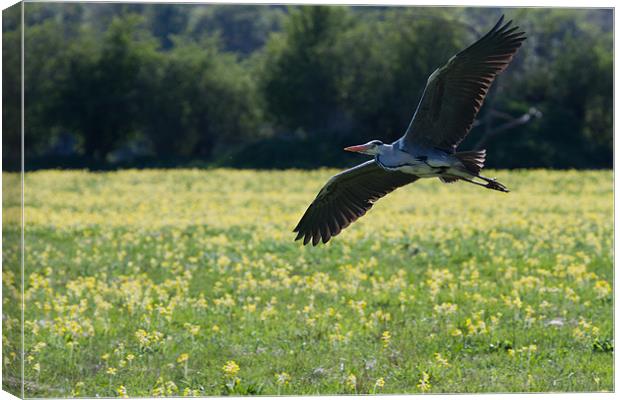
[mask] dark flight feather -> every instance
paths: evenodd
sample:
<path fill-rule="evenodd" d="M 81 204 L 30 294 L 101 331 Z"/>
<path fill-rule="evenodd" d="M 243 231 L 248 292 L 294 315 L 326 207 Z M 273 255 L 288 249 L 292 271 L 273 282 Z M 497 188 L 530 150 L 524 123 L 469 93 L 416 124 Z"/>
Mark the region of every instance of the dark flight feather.
<path fill-rule="evenodd" d="M 435 71 L 429 78 L 421 100 L 404 137 L 405 146 L 415 147 L 420 146 L 435 147 L 454 152 L 459 143 L 463 140 L 471 128 L 475 118 L 481 107 L 485 97 L 496 76 L 506 68 L 526 37 L 515 27 L 510 28 L 512 21 L 503 24 L 503 15 L 495 26 L 485 35 L 477 41 L 451 58 L 445 65 Z"/>
<path fill-rule="evenodd" d="M 295 240 L 303 239 L 304 246 L 311 242 L 314 247 L 321 241 L 326 244 L 332 237 L 337 236 L 342 230 L 361 217 L 373 206 L 376 201 L 399 187 L 415 181 L 418 177 L 413 175 L 395 171 L 388 171 L 379 166 L 376 161 L 371 160 L 333 176 L 320 191 L 316 198 L 308 208 L 293 231 L 298 233 Z"/>

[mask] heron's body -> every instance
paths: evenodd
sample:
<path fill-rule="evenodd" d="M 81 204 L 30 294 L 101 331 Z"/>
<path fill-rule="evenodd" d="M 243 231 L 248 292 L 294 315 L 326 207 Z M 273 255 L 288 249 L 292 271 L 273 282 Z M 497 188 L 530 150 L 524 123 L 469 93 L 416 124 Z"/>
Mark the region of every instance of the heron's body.
<path fill-rule="evenodd" d="M 299 222 L 294 231 L 298 233 L 296 240 L 303 239 L 305 245 L 311 241 L 314 246 L 321 241 L 326 242 L 368 211 L 377 200 L 394 190 L 422 178 L 438 178 L 446 184 L 461 180 L 501 192 L 509 192 L 505 185 L 479 174 L 485 163 L 486 150 L 456 152 L 457 147 L 468 133 L 487 93 L 496 76 L 506 68 L 525 39 L 523 32 L 518 32 L 516 27 L 510 28 L 511 22 L 503 24 L 503 15 L 497 24 L 485 35 L 476 42 L 449 59 L 447 63 L 433 72 L 430 76 L 420 102 L 405 134 L 392 144 L 384 144 L 376 139 L 363 145 L 349 146 L 345 150 L 373 156 L 374 159 L 333 176 L 320 191 Z"/>
<path fill-rule="evenodd" d="M 420 178 L 429 178 L 456 173 L 459 168 L 464 168 L 455 156 L 441 150 L 420 148 L 409 150 L 400 142 L 398 141 L 390 145 L 384 145 L 380 148 L 382 152 L 375 157 L 376 162 L 383 168 L 390 171 L 399 171 L 405 173 L 414 175 Z"/>

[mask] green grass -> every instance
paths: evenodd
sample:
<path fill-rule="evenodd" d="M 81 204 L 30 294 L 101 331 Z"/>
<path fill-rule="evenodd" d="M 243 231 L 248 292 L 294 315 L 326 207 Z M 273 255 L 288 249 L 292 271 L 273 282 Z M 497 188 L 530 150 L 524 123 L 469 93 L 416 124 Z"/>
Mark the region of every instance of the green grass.
<path fill-rule="evenodd" d="M 332 170 L 269 172 L 222 170 L 157 170 L 102 173 L 37 171 L 26 176 L 25 369 L 26 396 L 46 397 L 131 395 L 308 394 L 359 393 L 613 391 L 612 255 L 613 227 L 612 171 L 495 171 L 495 175 L 514 191 L 504 194 L 461 183 L 447 185 L 427 179 L 396 191 L 326 246 L 302 247 L 290 231 Z M 19 371 L 19 281 L 16 218 L 4 221 L 3 342 L 5 388 L 12 389 Z M 15 216 L 20 203 L 5 195 L 4 213 Z M 222 369 L 231 360 L 239 366 L 239 371 Z"/>

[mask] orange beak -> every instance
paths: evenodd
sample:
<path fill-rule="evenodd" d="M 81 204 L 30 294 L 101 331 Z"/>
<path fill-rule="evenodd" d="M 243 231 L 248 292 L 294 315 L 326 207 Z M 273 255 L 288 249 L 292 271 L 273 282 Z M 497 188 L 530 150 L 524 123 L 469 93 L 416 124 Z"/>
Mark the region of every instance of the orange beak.
<path fill-rule="evenodd" d="M 344 148 L 345 151 L 354 152 L 360 152 L 367 149 L 369 147 L 365 145 L 355 145 L 357 146 L 352 146 Z"/>

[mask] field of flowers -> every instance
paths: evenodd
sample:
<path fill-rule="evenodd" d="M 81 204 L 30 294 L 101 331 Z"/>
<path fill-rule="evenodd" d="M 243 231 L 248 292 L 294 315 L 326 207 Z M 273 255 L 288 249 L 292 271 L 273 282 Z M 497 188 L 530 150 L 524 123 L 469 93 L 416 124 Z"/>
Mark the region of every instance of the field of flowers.
<path fill-rule="evenodd" d="M 435 180 L 424 180 L 396 191 L 327 245 L 312 248 L 293 241 L 292 228 L 333 170 L 264 172 L 217 169 L 130 171 L 103 173 L 44 171 L 26 174 L 25 291 L 25 394 L 30 397 L 103 396 L 170 396 L 195 395 L 557 391 L 613 391 L 613 180 L 611 171 L 489 171 L 513 190 L 508 195 L 463 183 L 447 185 Z M 5 185 L 3 239 L 3 365 L 5 389 L 18 389 L 20 284 L 18 242 L 19 199 L 12 198 Z M 4 182 L 18 182 L 16 175 L 4 174 Z"/>

